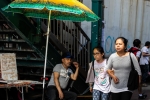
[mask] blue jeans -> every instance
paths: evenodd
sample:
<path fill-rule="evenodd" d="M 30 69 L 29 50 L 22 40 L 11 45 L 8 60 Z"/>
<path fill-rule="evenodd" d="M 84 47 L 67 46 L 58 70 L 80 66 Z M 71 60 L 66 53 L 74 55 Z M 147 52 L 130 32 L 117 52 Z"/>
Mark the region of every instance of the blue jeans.
<path fill-rule="evenodd" d="M 149 69 L 149 65 L 147 64 L 143 65 L 140 65 L 142 74 L 142 83 L 146 83 L 146 80 L 149 75 L 148 76 Z"/>
<path fill-rule="evenodd" d="M 93 100 L 109 100 L 109 93 L 104 93 L 98 90 L 93 89 Z"/>
<path fill-rule="evenodd" d="M 48 100 L 58 100 L 59 97 L 58 92 L 55 86 L 48 86 L 47 90 L 46 91 L 46 96 Z M 65 90 L 62 90 L 62 91 L 64 95 L 64 99 L 62 100 L 76 100 L 77 94 L 73 92 Z"/>

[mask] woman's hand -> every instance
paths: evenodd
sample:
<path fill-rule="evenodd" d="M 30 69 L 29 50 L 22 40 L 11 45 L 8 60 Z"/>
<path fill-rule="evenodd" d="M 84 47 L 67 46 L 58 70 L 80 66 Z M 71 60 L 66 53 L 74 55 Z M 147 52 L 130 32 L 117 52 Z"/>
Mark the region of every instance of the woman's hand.
<path fill-rule="evenodd" d="M 119 80 L 114 74 L 112 78 L 115 84 L 118 84 L 119 82 Z"/>
<path fill-rule="evenodd" d="M 111 69 L 107 70 L 107 72 L 110 76 L 110 78 L 111 76 L 115 84 L 119 83 L 119 79 L 113 74 L 115 73 L 114 70 L 109 70 Z"/>

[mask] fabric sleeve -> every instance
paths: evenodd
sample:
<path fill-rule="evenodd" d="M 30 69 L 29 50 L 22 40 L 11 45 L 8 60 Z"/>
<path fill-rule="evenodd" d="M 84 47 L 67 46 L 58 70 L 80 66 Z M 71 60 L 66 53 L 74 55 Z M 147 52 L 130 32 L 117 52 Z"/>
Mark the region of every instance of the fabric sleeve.
<path fill-rule="evenodd" d="M 60 72 L 61 66 L 62 65 L 58 64 L 53 68 L 53 72 Z"/>
<path fill-rule="evenodd" d="M 111 69 L 112 69 L 113 65 L 112 67 L 112 62 L 113 58 L 111 54 L 107 61 L 106 66 L 106 70 Z"/>
<path fill-rule="evenodd" d="M 141 51 L 142 52 L 147 53 L 147 48 L 145 47 L 143 47 Z"/>
<path fill-rule="evenodd" d="M 136 54 L 136 57 L 140 58 L 141 52 L 142 51 L 138 51 Z"/>
<path fill-rule="evenodd" d="M 71 74 L 73 74 L 73 71 L 70 69 L 68 69 L 68 75 L 70 78 Z"/>
<path fill-rule="evenodd" d="M 141 70 L 137 59 L 133 53 L 131 53 L 131 57 L 136 71 L 137 71 L 140 76 L 141 74 Z"/>

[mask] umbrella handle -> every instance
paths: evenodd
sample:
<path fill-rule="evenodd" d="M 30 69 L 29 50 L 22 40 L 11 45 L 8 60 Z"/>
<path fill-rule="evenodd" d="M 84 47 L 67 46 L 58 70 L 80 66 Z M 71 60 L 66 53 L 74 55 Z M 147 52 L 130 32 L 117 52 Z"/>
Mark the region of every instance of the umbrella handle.
<path fill-rule="evenodd" d="M 45 80 L 46 66 L 47 62 L 47 58 L 48 46 L 49 36 L 50 24 L 51 10 L 49 11 L 49 15 L 48 24 L 47 31 L 46 35 L 47 35 L 46 42 L 46 46 L 45 55 L 45 59 L 44 68 L 44 72 L 43 79 L 44 77 L 43 84 L 43 91 L 42 100 L 44 100 L 44 92 Z"/>
<path fill-rule="evenodd" d="M 50 23 L 51 10 L 50 9 L 49 14 L 48 25 L 47 29 L 47 33 L 45 34 L 47 34 L 46 45 L 45 58 L 44 69 L 44 73 L 43 78 L 45 78 L 46 69 L 47 59 L 48 45 L 49 37 Z M 44 79 L 43 82 L 43 88 L 44 90 L 45 81 Z"/>

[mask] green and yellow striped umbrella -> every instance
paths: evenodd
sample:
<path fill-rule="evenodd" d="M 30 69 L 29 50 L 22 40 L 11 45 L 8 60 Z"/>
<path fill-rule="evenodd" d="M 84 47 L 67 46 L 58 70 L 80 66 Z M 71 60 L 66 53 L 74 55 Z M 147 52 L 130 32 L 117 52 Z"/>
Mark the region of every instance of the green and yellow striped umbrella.
<path fill-rule="evenodd" d="M 52 11 L 51 15 L 51 19 L 68 20 L 75 21 L 96 21 L 100 18 L 95 14 L 87 7 L 83 4 L 77 0 L 15 0 L 7 6 L 1 9 L 4 11 L 9 12 L 20 13 L 24 14 L 29 17 L 41 18 L 48 19 L 49 15 L 49 11 Z"/>

